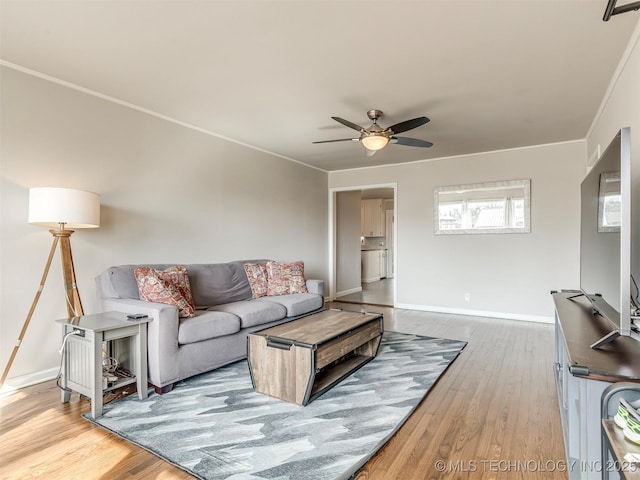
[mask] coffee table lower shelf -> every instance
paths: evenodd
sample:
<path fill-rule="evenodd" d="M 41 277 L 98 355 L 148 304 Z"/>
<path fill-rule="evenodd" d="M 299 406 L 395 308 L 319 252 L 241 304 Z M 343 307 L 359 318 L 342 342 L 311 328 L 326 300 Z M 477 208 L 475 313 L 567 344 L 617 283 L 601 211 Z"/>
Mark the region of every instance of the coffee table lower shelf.
<path fill-rule="evenodd" d="M 328 336 L 323 342 L 310 344 L 298 341 L 270 335 L 274 329 L 251 333 L 248 338 L 248 360 L 253 384 L 256 391 L 282 400 L 304 406 L 325 392 L 376 357 L 383 331 L 382 317 L 378 315 L 349 312 L 340 312 L 359 316 L 361 321 L 356 327 Z"/>
<path fill-rule="evenodd" d="M 374 358 L 373 356 L 356 355 L 344 360 L 337 364 L 316 374 L 312 384 L 309 401 L 313 400 L 370 361 Z"/>

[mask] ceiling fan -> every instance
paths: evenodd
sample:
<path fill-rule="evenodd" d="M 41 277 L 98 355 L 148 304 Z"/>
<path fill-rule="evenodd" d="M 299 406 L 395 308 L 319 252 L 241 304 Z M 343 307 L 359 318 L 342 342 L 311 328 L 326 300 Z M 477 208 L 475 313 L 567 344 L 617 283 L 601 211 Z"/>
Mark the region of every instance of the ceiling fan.
<path fill-rule="evenodd" d="M 433 143 L 423 140 L 405 137 L 399 137 L 395 135 L 400 133 L 416 128 L 429 122 L 431 120 L 424 116 L 401 122 L 386 128 L 379 126 L 377 121 L 383 117 L 383 111 L 373 109 L 368 111 L 366 116 L 373 121 L 371 127 L 365 128 L 339 117 L 330 117 L 334 120 L 348 127 L 360 132 L 360 136 L 356 138 L 329 140 L 311 142 L 315 144 L 348 141 L 360 141 L 366 150 L 368 156 L 374 155 L 376 151 L 383 149 L 389 143 L 393 143 L 401 145 L 417 147 L 431 147 Z"/>

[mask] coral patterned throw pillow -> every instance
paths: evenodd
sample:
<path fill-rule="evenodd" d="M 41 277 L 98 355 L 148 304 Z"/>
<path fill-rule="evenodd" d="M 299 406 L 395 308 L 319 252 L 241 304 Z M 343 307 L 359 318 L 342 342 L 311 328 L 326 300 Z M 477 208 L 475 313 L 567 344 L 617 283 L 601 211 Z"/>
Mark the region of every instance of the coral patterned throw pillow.
<path fill-rule="evenodd" d="M 268 291 L 267 273 L 266 266 L 267 262 L 260 263 L 247 263 L 243 265 L 252 291 L 252 298 L 259 298 L 267 295 Z"/>
<path fill-rule="evenodd" d="M 308 292 L 304 275 L 304 263 L 300 261 L 293 262 L 289 264 L 272 261 L 266 263 L 268 288 L 266 293 L 271 296 L 300 293 L 306 293 Z"/>
<path fill-rule="evenodd" d="M 150 267 L 139 267 L 135 269 L 134 273 L 138 286 L 140 299 L 151 302 L 155 302 L 174 305 L 178 308 L 179 317 L 184 318 L 193 317 L 195 310 L 186 267 L 182 266 L 176 266 L 160 271 Z"/>

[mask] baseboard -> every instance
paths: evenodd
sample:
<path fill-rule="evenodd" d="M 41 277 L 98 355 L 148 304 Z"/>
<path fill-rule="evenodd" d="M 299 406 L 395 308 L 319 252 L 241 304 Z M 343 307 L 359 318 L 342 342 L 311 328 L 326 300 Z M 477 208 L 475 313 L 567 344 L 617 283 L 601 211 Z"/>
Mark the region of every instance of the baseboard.
<path fill-rule="evenodd" d="M 362 290 L 362 286 L 361 286 L 354 288 L 338 292 L 336 292 L 336 297 L 339 297 L 355 293 L 361 292 Z"/>
<path fill-rule="evenodd" d="M 395 308 L 440 313 L 464 315 L 482 317 L 518 320 L 532 322 L 553 324 L 555 322 L 554 317 L 550 316 L 533 315 L 486 311 L 480 310 L 462 309 L 445 307 L 422 305 L 396 303 Z"/>
<path fill-rule="evenodd" d="M 9 395 L 19 389 L 57 378 L 56 377 L 59 369 L 55 367 L 53 368 L 25 375 L 9 378 L 4 383 L 0 392 L 1 396 Z"/>
<path fill-rule="evenodd" d="M 381 278 L 379 277 L 373 277 L 369 278 L 362 278 L 362 283 L 371 283 L 375 282 L 380 281 Z"/>

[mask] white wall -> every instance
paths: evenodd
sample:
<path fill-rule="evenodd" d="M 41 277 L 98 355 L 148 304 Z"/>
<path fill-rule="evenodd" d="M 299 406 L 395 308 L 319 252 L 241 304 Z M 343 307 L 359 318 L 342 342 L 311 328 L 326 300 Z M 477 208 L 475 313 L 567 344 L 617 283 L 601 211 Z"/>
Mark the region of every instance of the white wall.
<path fill-rule="evenodd" d="M 362 290 L 361 283 L 361 191 L 336 192 L 336 296 L 344 295 Z"/>
<path fill-rule="evenodd" d="M 609 89 L 603 101 L 587 137 L 589 159 L 595 161 L 599 147 L 602 154 L 618 131 L 624 127 L 630 127 L 631 133 L 632 183 L 633 198 L 632 211 L 633 233 L 632 272 L 636 280 L 640 280 L 640 19 L 626 51 L 610 84 Z"/>
<path fill-rule="evenodd" d="M 329 188 L 397 182 L 397 307 L 547 321 L 553 318 L 553 306 L 549 291 L 554 289 L 579 287 L 579 184 L 584 173 L 585 141 L 565 143 L 458 157 L 400 165 L 334 172 L 329 173 Z M 434 235 L 433 188 L 439 186 L 517 179 L 530 178 L 532 189 L 531 234 Z M 471 294 L 470 302 L 463 299 L 466 292 Z"/>
<path fill-rule="evenodd" d="M 111 265 L 131 263 L 207 263 L 254 258 L 304 261 L 307 277 L 327 279 L 327 173 L 240 145 L 11 69 L 2 68 L 1 156 L 0 367 L 4 368 L 37 289 L 52 240 L 46 229 L 27 224 L 28 188 L 36 186 L 60 186 L 96 192 L 102 196 L 102 227 L 94 230 L 78 230 L 72 237 L 73 256 L 85 313 L 97 312 L 93 277 Z M 10 374 L 10 378 L 56 369 L 59 363 L 60 330 L 52 321 L 66 316 L 59 258 L 57 254 L 44 291 Z"/>

